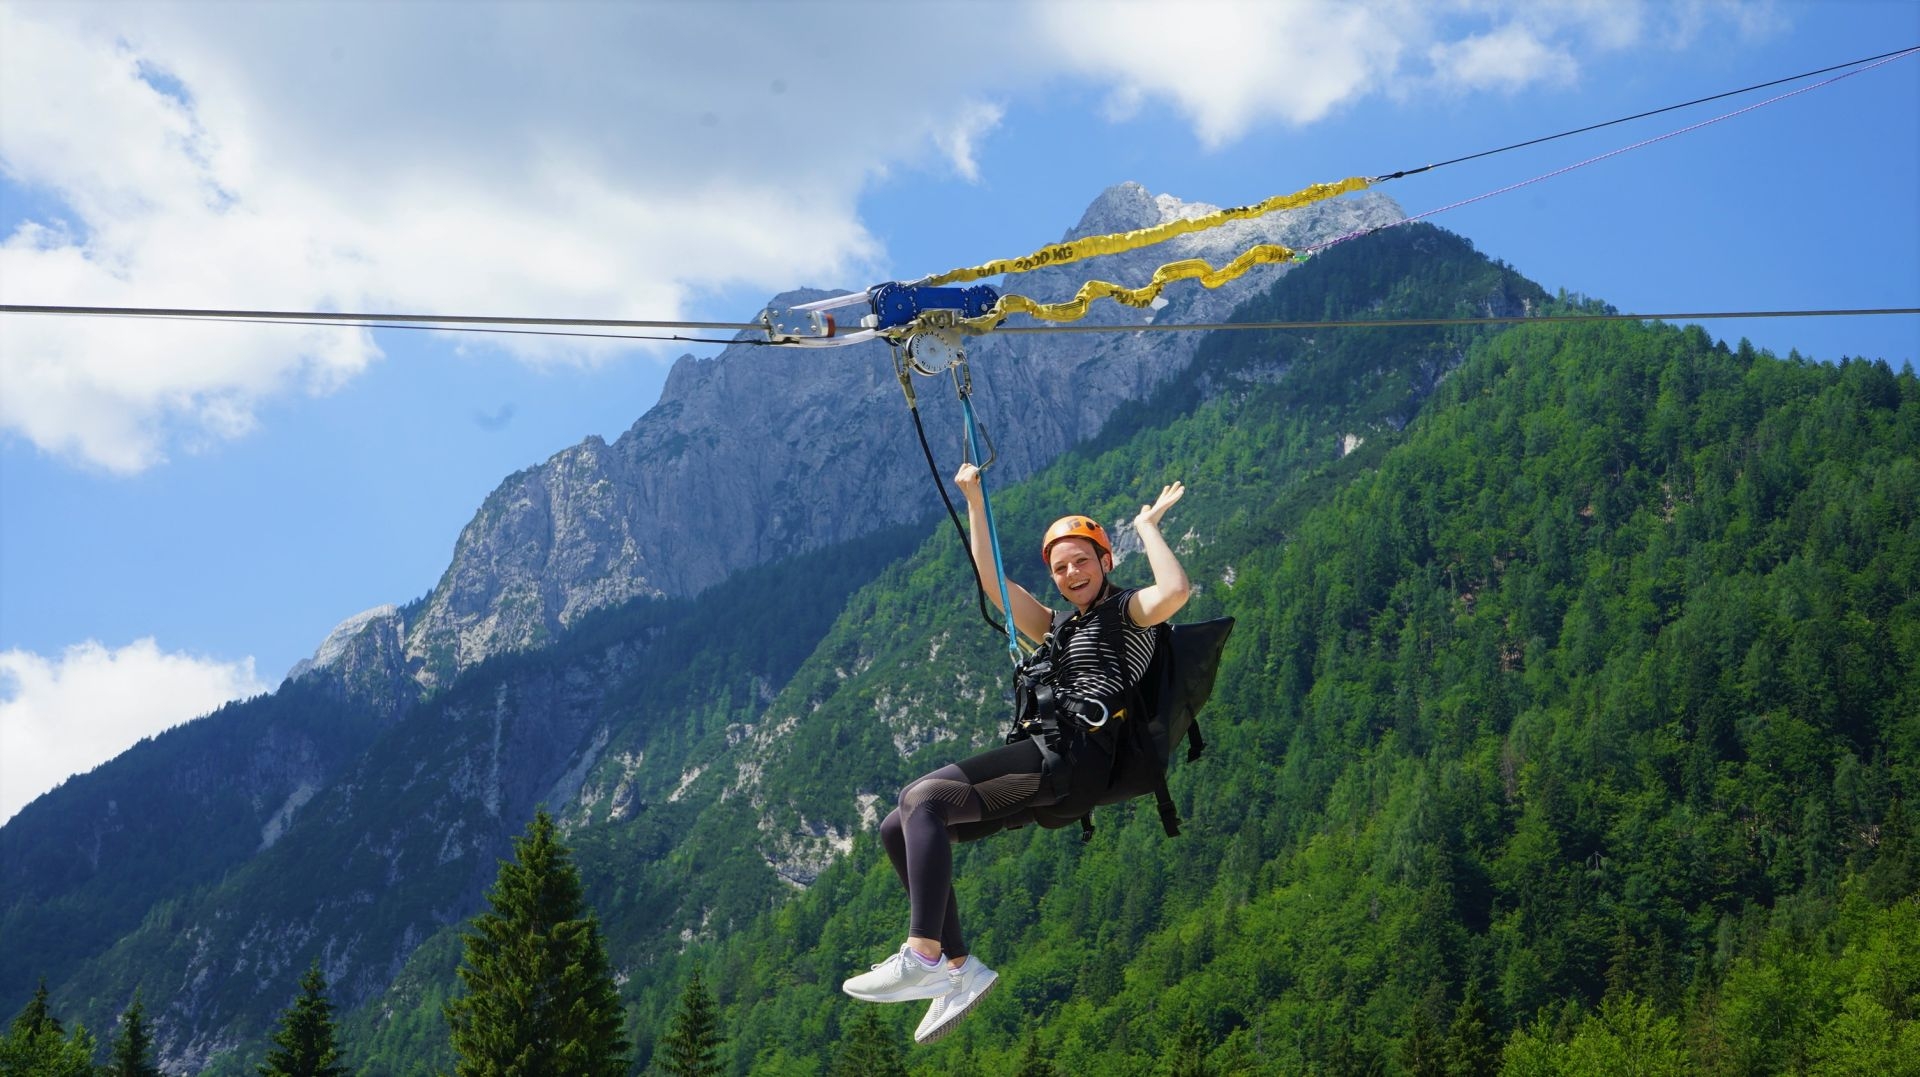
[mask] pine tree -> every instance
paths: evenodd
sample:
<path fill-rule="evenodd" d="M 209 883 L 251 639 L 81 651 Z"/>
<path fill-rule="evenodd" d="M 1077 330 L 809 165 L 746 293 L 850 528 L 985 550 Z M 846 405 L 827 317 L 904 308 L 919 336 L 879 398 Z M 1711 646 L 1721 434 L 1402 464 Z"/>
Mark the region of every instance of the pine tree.
<path fill-rule="evenodd" d="M 57 1018 L 52 1015 L 48 1003 L 48 991 L 43 977 L 33 997 L 25 1008 L 13 1020 L 10 1027 L 12 1034 L 36 1037 L 47 1031 L 64 1036 L 64 1030 Z"/>
<path fill-rule="evenodd" d="M 899 1046 L 882 1025 L 876 1008 L 863 1006 L 861 1014 L 848 1029 L 828 1072 L 828 1077 L 907 1077 Z"/>
<path fill-rule="evenodd" d="M 120 1034 L 114 1041 L 107 1067 L 102 1071 L 103 1077 L 163 1077 L 152 1057 L 153 1045 L 152 1034 L 145 1017 L 143 1002 L 136 992 L 134 1000 L 122 1016 Z"/>
<path fill-rule="evenodd" d="M 585 905 L 580 881 L 569 851 L 557 838 L 552 818 L 540 808 L 524 836 L 515 840 L 515 860 L 502 862 L 497 881 L 487 896 L 492 910 L 474 918 L 464 939 L 464 958 L 458 974 L 465 993 L 444 1006 L 460 1077 L 505 1077 L 509 1074 L 562 1073 L 584 1077 L 624 1077 L 629 1065 L 627 1041 L 622 1030 L 624 1012 L 613 981 L 597 920 Z"/>
<path fill-rule="evenodd" d="M 10 1031 L 0 1038 L 0 1073 L 10 1077 L 94 1077 L 98 1072 L 92 1063 L 96 1045 L 92 1035 L 83 1027 L 76 1027 L 70 1038 L 46 1029 L 37 1034 Z"/>
<path fill-rule="evenodd" d="M 1058 1072 L 1051 1061 L 1042 1054 L 1037 1032 L 1032 1032 L 1027 1039 L 1019 1067 L 1014 1077 L 1058 1077 Z"/>
<path fill-rule="evenodd" d="M 83 1027 L 77 1027 L 69 1038 L 59 1021 L 51 1014 L 46 987 L 43 979 L 34 996 L 20 1014 L 13 1019 L 5 1035 L 0 1035 L 0 1075 L 31 1077 L 94 1077 L 93 1057 L 95 1048 L 94 1037 Z"/>
<path fill-rule="evenodd" d="M 1477 988 L 1470 983 L 1464 999 L 1456 1011 L 1441 1051 L 1447 1077 L 1477 1077 L 1498 1072 L 1500 1065 L 1501 1049 L 1491 1016 Z"/>
<path fill-rule="evenodd" d="M 1168 1058 L 1166 1071 L 1170 1077 L 1212 1077 L 1213 1070 L 1206 1060 L 1215 1043 L 1213 1036 L 1195 1012 L 1189 1009 L 1178 1031 L 1173 1049 Z"/>
<path fill-rule="evenodd" d="M 1399 1047 L 1399 1061 L 1406 1072 L 1414 1077 L 1446 1077 L 1441 1050 L 1441 1037 L 1427 1005 L 1415 1005 L 1410 1031 Z"/>
<path fill-rule="evenodd" d="M 721 1069 L 714 1057 L 721 1043 L 713 999 L 696 969 L 682 995 L 679 1008 L 667 1033 L 656 1046 L 657 1062 L 669 1077 L 719 1077 Z"/>
<path fill-rule="evenodd" d="M 272 1037 L 275 1048 L 257 1069 L 261 1077 L 347 1077 L 348 1070 L 340 1064 L 330 1002 L 326 996 L 327 985 L 316 961 L 302 978 L 300 995 L 284 1013 L 279 1028 Z"/>

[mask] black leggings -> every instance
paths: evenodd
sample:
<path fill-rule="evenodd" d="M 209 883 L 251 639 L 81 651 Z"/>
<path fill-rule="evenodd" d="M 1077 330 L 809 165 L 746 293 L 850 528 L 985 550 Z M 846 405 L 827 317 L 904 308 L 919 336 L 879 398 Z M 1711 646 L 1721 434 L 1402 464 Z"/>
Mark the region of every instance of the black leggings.
<path fill-rule="evenodd" d="M 911 936 L 938 939 L 947 958 L 959 958 L 968 954 L 952 885 L 952 841 L 972 841 L 996 832 L 1033 823 L 1062 827 L 1079 816 L 1046 811 L 1068 801 L 1087 804 L 1106 785 L 1111 759 L 1100 746 L 1082 739 L 1069 749 L 1071 786 L 1065 798 L 1055 789 L 1052 777 L 1044 772 L 1044 755 L 1033 739 L 1023 739 L 943 767 L 908 784 L 899 794 L 898 805 L 881 823 L 880 838 L 892 864 L 909 893 Z"/>

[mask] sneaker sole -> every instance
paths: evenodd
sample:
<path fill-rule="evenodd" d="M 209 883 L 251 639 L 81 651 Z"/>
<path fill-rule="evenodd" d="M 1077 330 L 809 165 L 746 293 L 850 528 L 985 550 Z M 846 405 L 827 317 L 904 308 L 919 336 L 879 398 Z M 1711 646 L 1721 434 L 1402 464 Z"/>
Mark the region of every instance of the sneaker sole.
<path fill-rule="evenodd" d="M 922 1045 L 928 1045 L 936 1042 L 948 1035 L 972 1009 L 994 991 L 998 984 L 999 979 L 997 975 L 988 983 L 973 1000 L 970 1004 L 962 1008 L 950 1017 L 944 1015 L 941 1021 L 923 1037 L 916 1036 L 916 1042 Z"/>

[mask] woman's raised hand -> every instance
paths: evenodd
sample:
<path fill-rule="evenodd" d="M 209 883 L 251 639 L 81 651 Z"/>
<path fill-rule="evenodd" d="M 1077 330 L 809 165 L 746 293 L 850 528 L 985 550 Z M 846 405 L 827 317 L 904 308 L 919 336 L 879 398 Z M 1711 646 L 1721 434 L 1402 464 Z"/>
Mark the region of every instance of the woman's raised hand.
<path fill-rule="evenodd" d="M 954 482 L 969 499 L 975 496 L 980 492 L 981 476 L 980 470 L 973 462 L 966 462 L 961 465 L 954 477 Z"/>
<path fill-rule="evenodd" d="M 1182 482 L 1176 481 L 1163 487 L 1156 501 L 1150 505 L 1143 505 L 1135 520 L 1136 527 L 1144 523 L 1157 527 L 1165 512 L 1178 502 L 1185 492 Z"/>

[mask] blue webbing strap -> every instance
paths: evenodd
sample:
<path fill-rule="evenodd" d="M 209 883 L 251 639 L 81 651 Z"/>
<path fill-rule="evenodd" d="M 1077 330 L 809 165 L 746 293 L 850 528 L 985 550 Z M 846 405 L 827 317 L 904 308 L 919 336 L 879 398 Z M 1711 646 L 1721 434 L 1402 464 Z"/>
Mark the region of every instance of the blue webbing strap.
<path fill-rule="evenodd" d="M 981 492 L 989 539 L 993 554 L 995 570 L 998 579 L 1001 608 L 1005 621 L 1010 656 L 1017 666 L 1024 658 L 1019 647 L 997 530 L 983 473 L 981 480 Z M 982 459 L 977 423 L 969 394 L 961 393 L 960 399 L 966 424 L 969 452 L 974 462 Z"/>

